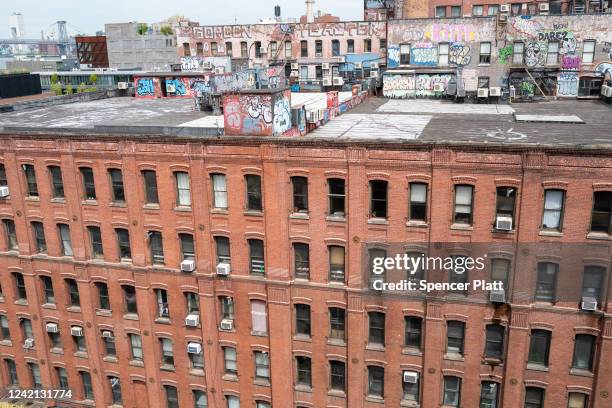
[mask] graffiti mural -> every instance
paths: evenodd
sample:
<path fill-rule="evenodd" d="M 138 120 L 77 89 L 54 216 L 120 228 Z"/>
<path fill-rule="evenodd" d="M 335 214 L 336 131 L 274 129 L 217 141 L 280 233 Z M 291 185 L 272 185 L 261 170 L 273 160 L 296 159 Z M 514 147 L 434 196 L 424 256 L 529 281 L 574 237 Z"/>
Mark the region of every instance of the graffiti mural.
<path fill-rule="evenodd" d="M 448 82 L 454 77 L 449 74 L 439 74 L 435 75 L 421 74 L 413 76 L 397 74 L 393 75 L 386 74 L 383 79 L 383 96 L 390 98 L 427 97 L 441 95 L 441 92 L 434 91 L 436 84 L 441 84 L 444 90 L 448 86 Z"/>
<path fill-rule="evenodd" d="M 512 45 L 508 45 L 499 49 L 498 54 L 498 58 L 501 63 L 507 63 L 511 57 L 513 53 L 513 47 Z"/>
<path fill-rule="evenodd" d="M 452 43 L 449 49 L 449 62 L 456 65 L 461 66 L 469 65 L 471 58 L 470 51 L 470 47 L 465 44 L 461 43 Z"/>
<path fill-rule="evenodd" d="M 545 65 L 547 49 L 546 43 L 542 42 L 534 41 L 526 44 L 525 49 L 525 64 L 529 67 L 533 67 Z"/>
<path fill-rule="evenodd" d="M 290 92 L 286 91 L 279 94 L 274 104 L 273 113 L 274 116 L 273 121 L 273 135 L 280 135 L 287 131 L 291 128 L 291 119 L 290 96 Z"/>
<path fill-rule="evenodd" d="M 144 77 L 142 78 L 135 78 L 136 97 L 152 98 L 160 95 L 159 79 L 153 78 Z"/>
<path fill-rule="evenodd" d="M 557 95 L 563 97 L 574 97 L 578 96 L 578 82 L 579 84 L 577 73 L 569 72 L 565 72 L 559 74 L 557 82 Z"/>
<path fill-rule="evenodd" d="M 411 48 L 411 64 L 414 65 L 429 66 L 433 66 L 437 65 L 438 54 L 437 50 L 431 42 L 425 42 L 423 43 L 415 43 Z"/>
<path fill-rule="evenodd" d="M 562 55 L 560 65 L 561 69 L 566 70 L 579 70 L 581 59 L 580 61 L 580 56 L 576 55 Z"/>
<path fill-rule="evenodd" d="M 169 97 L 186 97 L 191 96 L 190 91 L 189 82 L 189 78 L 178 78 L 174 79 L 165 79 L 166 91 Z"/>
<path fill-rule="evenodd" d="M 538 39 L 539 31 L 541 30 L 541 26 L 539 22 L 531 18 L 531 16 L 522 16 L 514 19 L 511 26 L 517 32 L 524 37 L 532 39 Z"/>

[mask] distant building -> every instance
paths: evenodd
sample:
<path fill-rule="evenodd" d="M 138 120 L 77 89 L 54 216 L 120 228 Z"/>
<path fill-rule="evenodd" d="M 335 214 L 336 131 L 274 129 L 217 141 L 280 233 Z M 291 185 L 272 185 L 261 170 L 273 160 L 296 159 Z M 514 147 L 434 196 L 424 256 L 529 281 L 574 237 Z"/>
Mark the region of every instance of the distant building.
<path fill-rule="evenodd" d="M 9 18 L 9 26 L 11 34 L 11 38 L 22 38 L 26 36 L 24 19 L 22 14 L 17 12 L 12 14 Z"/>
<path fill-rule="evenodd" d="M 106 36 L 77 36 L 75 39 L 78 59 L 80 64 L 88 65 L 92 68 L 104 68 L 109 67 L 109 62 Z"/>

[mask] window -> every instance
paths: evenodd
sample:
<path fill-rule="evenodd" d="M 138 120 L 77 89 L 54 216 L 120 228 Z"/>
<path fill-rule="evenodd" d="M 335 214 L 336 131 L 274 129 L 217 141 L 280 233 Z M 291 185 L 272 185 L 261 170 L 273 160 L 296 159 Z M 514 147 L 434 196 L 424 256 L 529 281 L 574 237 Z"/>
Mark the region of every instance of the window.
<path fill-rule="evenodd" d="M 188 314 L 198 314 L 199 312 L 199 296 L 197 293 L 191 292 L 185 292 L 184 295 L 185 295 L 186 305 L 187 310 Z"/>
<path fill-rule="evenodd" d="M 81 383 L 83 388 L 83 393 L 84 399 L 93 401 L 94 397 L 92 381 L 91 376 L 89 373 L 84 371 L 80 371 L 79 374 L 81 379 Z"/>
<path fill-rule="evenodd" d="M 372 40 L 370 39 L 364 39 L 364 43 L 363 41 L 364 47 L 364 53 L 372 52 Z"/>
<path fill-rule="evenodd" d="M 484 14 L 484 6 L 482 5 L 473 5 L 472 8 L 472 16 L 483 16 Z"/>
<path fill-rule="evenodd" d="M 517 65 L 521 65 L 523 64 L 524 52 L 524 43 L 522 42 L 514 42 L 513 47 L 513 53 L 512 64 Z"/>
<path fill-rule="evenodd" d="M 228 42 L 230 41 L 226 42 L 225 43 L 225 49 L 226 51 L 225 55 L 228 56 L 233 57 L 233 46 L 232 42 Z"/>
<path fill-rule="evenodd" d="M 228 208 L 226 176 L 223 174 L 211 174 L 212 183 L 213 187 L 213 207 L 216 209 L 226 209 Z"/>
<path fill-rule="evenodd" d="M 180 248 L 181 252 L 182 260 L 195 260 L 195 249 L 193 235 L 184 233 L 179 234 Z"/>
<path fill-rule="evenodd" d="M 380 312 L 368 312 L 369 327 L 369 331 L 368 342 L 384 346 L 385 342 L 385 314 Z"/>
<path fill-rule="evenodd" d="M 321 57 L 323 52 L 323 45 L 322 40 L 315 40 L 315 56 L 317 57 Z"/>
<path fill-rule="evenodd" d="M 472 212 L 473 208 L 473 186 L 469 185 L 455 185 L 455 200 L 454 223 L 471 225 L 473 216 Z"/>
<path fill-rule="evenodd" d="M 311 361 L 310 357 L 302 356 L 296 356 L 297 376 L 297 384 L 304 386 L 311 387 L 312 382 Z"/>
<path fill-rule="evenodd" d="M 136 292 L 134 286 L 128 285 L 123 285 L 122 288 L 123 289 L 125 312 L 131 314 L 137 314 L 138 312 L 136 296 Z"/>
<path fill-rule="evenodd" d="M 404 344 L 405 346 L 417 349 L 421 349 L 422 333 L 422 324 L 423 320 L 421 317 L 407 316 L 404 318 L 405 326 L 405 333 Z"/>
<path fill-rule="evenodd" d="M 205 392 L 203 391 L 197 390 L 193 390 L 193 392 L 194 408 L 207 408 L 208 404 L 207 403 L 207 396 Z"/>
<path fill-rule="evenodd" d="M 270 403 L 263 401 L 256 401 L 256 405 L 255 408 L 271 408 L 271 407 Z"/>
<path fill-rule="evenodd" d="M 9 385 L 17 385 L 20 383 L 19 382 L 16 365 L 14 361 L 10 359 L 6 359 L 4 360 L 6 365 L 9 379 Z"/>
<path fill-rule="evenodd" d="M 498 408 L 498 392 L 499 386 L 497 383 L 489 381 L 483 381 L 481 384 L 480 405 L 478 406 L 481 408 Z"/>
<path fill-rule="evenodd" d="M 183 52 L 184 56 L 191 56 L 190 46 L 189 43 L 183 43 Z"/>
<path fill-rule="evenodd" d="M 217 257 L 217 263 L 225 263 L 230 264 L 231 260 L 230 251 L 230 243 L 229 238 L 220 236 L 216 236 L 218 237 L 214 237 L 216 245 Z"/>
<path fill-rule="evenodd" d="M 131 248 L 130 243 L 129 232 L 127 229 L 117 228 L 115 230 L 118 245 L 119 253 L 119 258 L 122 260 L 131 260 Z"/>
<path fill-rule="evenodd" d="M 345 213 L 345 179 L 328 179 L 329 193 L 329 215 L 335 216 L 344 217 Z"/>
<path fill-rule="evenodd" d="M 189 357 L 191 365 L 191 368 L 195 370 L 203 370 L 204 368 L 204 364 L 203 353 L 201 352 L 199 353 L 189 353 Z"/>
<path fill-rule="evenodd" d="M 571 392 L 568 396 L 568 408 L 587 408 L 588 406 L 588 395 L 583 393 Z"/>
<path fill-rule="evenodd" d="M 15 288 L 15 293 L 17 300 L 27 300 L 27 294 L 24 279 L 22 274 L 17 272 L 12 272 L 13 280 L 14 278 Z"/>
<path fill-rule="evenodd" d="M 339 40 L 332 40 L 332 44 L 331 42 L 332 48 L 332 55 L 333 57 L 338 56 L 340 56 L 340 44 Z"/>
<path fill-rule="evenodd" d="M 60 238 L 62 255 L 67 256 L 73 256 L 74 252 L 72 247 L 71 240 L 69 225 L 65 224 L 57 224 L 58 229 Z"/>
<path fill-rule="evenodd" d="M 49 166 L 48 168 L 51 178 L 52 192 L 53 198 L 64 198 L 64 188 L 63 184 L 61 168 L 58 166 Z"/>
<path fill-rule="evenodd" d="M 377 218 L 387 218 L 387 205 L 388 183 L 387 181 L 379 180 L 371 180 L 370 183 L 371 205 L 370 212 L 370 217 Z"/>
<path fill-rule="evenodd" d="M 550 41 L 548 43 L 546 60 L 546 64 L 549 65 L 554 65 L 558 64 L 559 60 L 558 61 L 559 53 L 559 42 L 557 41 Z"/>
<path fill-rule="evenodd" d="M 159 338 L 160 343 L 162 360 L 162 365 L 169 366 L 174 366 L 174 360 L 173 347 L 172 340 L 167 338 Z"/>
<path fill-rule="evenodd" d="M 465 323 L 458 321 L 449 321 L 447 324 L 447 352 L 452 353 L 463 354 L 464 347 L 464 343 Z"/>
<path fill-rule="evenodd" d="M 254 45 L 255 51 L 255 58 L 262 58 L 262 43 L 259 41 L 255 41 L 253 47 Z"/>
<path fill-rule="evenodd" d="M 102 338 L 104 346 L 105 356 L 110 357 L 116 357 L 116 352 L 115 339 L 114 335 L 112 331 L 103 331 L 102 334 L 103 332 Z"/>
<path fill-rule="evenodd" d="M 88 226 L 87 228 L 90 241 L 91 248 L 92 258 L 103 258 L 104 255 L 101 232 L 100 228 L 96 226 Z"/>
<path fill-rule="evenodd" d="M 251 303 L 252 330 L 254 333 L 261 334 L 267 334 L 267 317 L 266 302 L 258 300 L 252 300 Z"/>
<path fill-rule="evenodd" d="M 410 373 L 416 376 L 417 379 L 415 383 L 407 382 L 402 380 L 402 390 L 403 392 L 402 399 L 406 401 L 411 401 L 418 402 L 419 400 L 420 380 L 420 376 L 418 372 L 403 371 L 402 374 L 406 373 Z"/>
<path fill-rule="evenodd" d="M 503 326 L 495 324 L 490 324 L 486 326 L 485 357 L 500 360 L 502 359 L 504 346 L 504 337 L 505 329 Z"/>
<path fill-rule="evenodd" d="M 233 374 L 237 373 L 237 358 L 236 349 L 233 347 L 223 347 L 224 357 L 224 364 L 225 372 Z"/>
<path fill-rule="evenodd" d="M 156 298 L 157 300 L 157 304 L 158 318 L 169 318 L 169 307 L 167 291 L 164 289 L 155 289 Z"/>
<path fill-rule="evenodd" d="M 522 3 L 512 3 L 511 6 L 511 15 L 515 16 L 521 14 Z"/>
<path fill-rule="evenodd" d="M 461 398 L 461 378 L 452 376 L 444 376 L 443 405 L 451 407 L 459 407 Z"/>
<path fill-rule="evenodd" d="M 596 337 L 588 334 L 577 334 L 575 338 L 572 367 L 578 369 L 592 371 L 593 367 L 593 359 L 595 352 L 595 345 Z"/>
<path fill-rule="evenodd" d="M 226 296 L 224 296 L 220 298 L 221 306 L 221 317 L 222 319 L 226 319 L 233 320 L 234 318 L 234 305 L 233 298 Z"/>
<path fill-rule="evenodd" d="M 578 92 L 578 96 L 600 96 L 601 88 L 603 84 L 603 78 L 591 77 L 582 77 L 579 79 Z"/>
<path fill-rule="evenodd" d="M 51 345 L 52 350 L 53 349 L 62 349 L 62 344 L 61 340 L 60 333 L 56 332 L 47 332 Z"/>
<path fill-rule="evenodd" d="M 248 51 L 247 42 L 241 42 L 240 45 L 240 57 L 243 58 L 248 58 Z"/>
<path fill-rule="evenodd" d="M 212 56 L 216 56 L 218 53 L 218 43 L 216 42 L 211 42 L 210 45 L 211 54 Z"/>
<path fill-rule="evenodd" d="M 286 41 L 284 42 L 285 58 L 287 59 L 292 57 L 292 46 L 291 41 Z"/>
<path fill-rule="evenodd" d="M 149 231 L 147 234 L 149 242 L 151 260 L 154 265 L 164 265 L 164 256 L 162 234 L 158 231 Z"/>
<path fill-rule="evenodd" d="M 109 376 L 108 379 L 111 392 L 112 403 L 118 405 L 122 405 L 122 397 L 120 381 L 119 377 Z"/>
<path fill-rule="evenodd" d="M 37 253 L 46 253 L 47 249 L 45 236 L 44 233 L 44 227 L 42 222 L 35 221 L 31 223 L 31 224 L 36 245 Z"/>
<path fill-rule="evenodd" d="M 246 199 L 246 206 L 247 210 L 252 211 L 262 211 L 262 204 L 261 181 L 261 177 L 257 175 L 245 175 L 246 191 L 247 194 Z"/>
<path fill-rule="evenodd" d="M 190 181 L 189 174 L 185 172 L 175 172 L 175 177 L 177 193 L 177 205 L 187 207 L 191 206 Z"/>
<path fill-rule="evenodd" d="M 553 302 L 555 299 L 556 281 L 556 277 L 558 270 L 558 264 L 547 262 L 540 262 L 538 265 L 538 272 L 536 285 L 535 300 L 545 302 Z"/>
<path fill-rule="evenodd" d="M 112 200 L 115 202 L 121 202 L 119 203 L 125 202 L 125 194 L 122 173 L 121 169 L 109 169 L 108 171 L 110 179 L 111 184 L 112 196 Z"/>
<path fill-rule="evenodd" d="M 76 280 L 68 277 L 65 281 L 69 297 L 68 301 L 70 307 L 80 307 L 80 297 L 78 287 Z"/>
<path fill-rule="evenodd" d="M 42 282 L 44 297 L 44 303 L 49 304 L 54 304 L 56 303 L 55 299 L 54 290 L 51 277 L 47 276 L 40 276 L 41 282 Z"/>
<path fill-rule="evenodd" d="M 238 397 L 230 395 L 226 395 L 227 408 L 239 408 L 240 406 L 240 401 Z"/>
<path fill-rule="evenodd" d="M 561 190 L 547 189 L 549 190 L 545 190 L 544 199 L 544 209 L 542 223 L 542 228 L 548 230 L 561 231 L 562 227 L 563 213 L 565 191 Z"/>
<path fill-rule="evenodd" d="M 461 7 L 461 6 L 451 6 L 451 17 L 461 17 L 461 12 L 462 14 Z"/>
<path fill-rule="evenodd" d="M 344 283 L 345 277 L 345 251 L 344 247 L 338 246 L 328 246 L 329 253 L 330 273 L 329 280 L 332 282 L 340 282 Z"/>
<path fill-rule="evenodd" d="M 525 396 L 525 403 L 524 408 L 542 408 L 544 401 L 544 389 L 535 387 L 526 387 Z"/>
<path fill-rule="evenodd" d="M 255 378 L 258 380 L 269 380 L 270 376 L 270 370 L 269 353 L 260 351 L 254 351 L 255 371 Z"/>
<path fill-rule="evenodd" d="M 374 289 L 377 282 L 384 282 L 385 272 L 384 270 L 382 274 L 374 274 L 374 263 L 376 259 L 384 259 L 387 257 L 387 253 L 385 250 L 377 248 L 369 248 L 368 250 L 369 266 L 369 270 L 370 288 Z"/>
<path fill-rule="evenodd" d="M 277 59 L 278 51 L 278 44 L 276 41 L 272 41 L 271 43 L 270 41 L 269 48 L 270 58 L 273 59 Z"/>
<path fill-rule="evenodd" d="M 400 44 L 400 65 L 409 65 L 410 63 L 410 44 Z"/>
<path fill-rule="evenodd" d="M 479 63 L 482 64 L 490 64 L 491 62 L 491 43 L 489 42 L 481 42 L 480 45 Z"/>
<path fill-rule="evenodd" d="M 498 14 L 499 12 L 499 6 L 497 5 L 489 5 L 488 8 L 488 16 L 493 16 Z"/>
<path fill-rule="evenodd" d="M 303 279 L 309 279 L 309 245 L 304 243 L 294 243 L 293 245 L 294 259 L 295 277 Z"/>
<path fill-rule="evenodd" d="M 300 43 L 300 56 L 304 58 L 304 57 L 308 57 L 308 43 L 306 40 L 302 40 Z"/>
<path fill-rule="evenodd" d="M 27 191 L 27 196 L 32 197 L 38 197 L 39 195 L 36 179 L 35 170 L 34 166 L 30 164 L 23 164 L 22 167 L 24 172 L 26 183 Z"/>
<path fill-rule="evenodd" d="M 58 388 L 63 390 L 67 390 L 69 389 L 68 376 L 65 368 L 61 367 L 55 367 L 56 374 L 57 380 Z"/>
<path fill-rule="evenodd" d="M 73 343 L 74 344 L 75 352 L 80 353 L 87 353 L 87 346 L 85 336 L 83 335 L 78 336 L 72 335 Z M 80 329 L 82 333 L 83 329 L 83 328 L 79 326 L 72 326 L 71 329 L 73 328 Z"/>
<path fill-rule="evenodd" d="M 497 187 L 496 192 L 497 199 L 496 200 L 496 220 L 498 220 L 502 217 L 510 218 L 512 223 L 514 216 L 515 201 L 516 193 L 516 189 L 512 187 Z M 514 228 L 513 224 L 510 228 Z"/>
<path fill-rule="evenodd" d="M 150 204 L 159 204 L 158 192 L 157 185 L 156 172 L 151 170 L 143 170 L 142 175 L 144 184 L 145 194 L 145 203 Z"/>
<path fill-rule="evenodd" d="M 447 43 L 439 43 L 438 48 L 438 65 L 441 66 L 447 66 L 449 62 L 449 44 Z"/>
<path fill-rule="evenodd" d="M 0 330 L 1 338 L 0 340 L 5 341 L 10 341 L 11 337 L 8 319 L 6 315 L 0 315 Z"/>
<path fill-rule="evenodd" d="M 606 270 L 602 267 L 598 266 L 586 266 L 584 269 L 583 285 L 582 290 L 582 297 L 590 297 L 596 299 L 599 303 L 602 299 L 601 294 Z"/>
<path fill-rule="evenodd" d="M 344 341 L 346 337 L 345 330 L 345 311 L 344 309 L 332 307 L 333 308 L 329 308 L 330 328 L 329 338 L 332 339 Z"/>
<path fill-rule="evenodd" d="M 446 6 L 437 6 L 435 9 L 435 17 L 438 18 L 442 18 L 446 17 Z"/>
<path fill-rule="evenodd" d="M 263 240 L 253 239 L 249 239 L 248 242 L 249 247 L 250 263 L 250 273 L 254 275 L 265 275 L 264 250 L 264 245 Z"/>
<path fill-rule="evenodd" d="M 18 242 L 16 233 L 15 222 L 11 219 L 3 219 L 2 222 L 3 222 L 6 241 L 6 246 L 8 251 L 14 250 L 18 250 Z"/>
<path fill-rule="evenodd" d="M 100 282 L 95 282 L 95 286 L 96 286 L 98 292 L 99 308 L 103 310 L 110 310 L 110 302 L 109 298 L 108 287 L 106 283 Z"/>
<path fill-rule="evenodd" d="M 330 388 L 333 390 L 342 391 L 344 392 L 346 388 L 346 382 L 345 380 L 346 376 L 346 372 L 345 363 L 341 361 L 336 361 L 332 360 L 329 362 L 330 368 Z"/>
<path fill-rule="evenodd" d="M 594 192 L 594 201 L 592 213 L 591 227 L 591 231 L 609 233 L 610 231 L 612 207 L 612 192 L 602 191 Z"/>
<path fill-rule="evenodd" d="M 197 42 L 196 45 L 196 56 L 203 56 L 204 52 L 204 46 L 202 42 Z"/>
<path fill-rule="evenodd" d="M 583 42 L 582 63 L 588 64 L 593 63 L 594 59 L 595 49 L 595 40 L 584 40 Z"/>
<path fill-rule="evenodd" d="M 423 183 L 410 183 L 410 197 L 409 220 L 416 221 L 426 221 L 427 213 L 427 184 Z"/>
<path fill-rule="evenodd" d="M 34 338 L 31 321 L 29 319 L 25 318 L 21 318 L 20 321 L 20 326 L 22 333 L 22 337 L 25 339 L 32 339 Z"/>
<path fill-rule="evenodd" d="M 8 182 L 7 180 L 5 167 L 3 163 L 0 163 L 0 186 L 8 186 Z"/>
<path fill-rule="evenodd" d="M 307 213 L 308 211 L 308 179 L 305 177 L 295 176 L 291 177 L 291 181 L 293 190 L 293 211 Z"/>
<path fill-rule="evenodd" d="M 295 309 L 296 327 L 295 331 L 297 335 L 311 336 L 311 309 L 309 305 L 303 304 L 296 304 Z"/>
<path fill-rule="evenodd" d="M 380 398 L 384 398 L 384 368 L 377 366 L 368 366 L 368 396 Z"/>
<path fill-rule="evenodd" d="M 549 351 L 550 345 L 551 335 L 550 331 L 538 329 L 531 330 L 530 350 L 529 351 L 528 362 L 534 364 L 544 366 L 548 366 Z"/>
<path fill-rule="evenodd" d="M 166 407 L 169 408 L 179 408 L 178 392 L 176 387 L 168 385 L 164 385 L 165 392 L 166 398 Z"/>
<path fill-rule="evenodd" d="M 42 382 L 41 375 L 39 367 L 39 365 L 35 363 L 28 363 L 27 362 L 30 373 L 32 385 L 34 389 L 42 389 Z"/>
<path fill-rule="evenodd" d="M 507 291 L 508 279 L 511 264 L 510 260 L 497 258 L 491 260 L 491 280 L 494 282 L 502 282 L 504 290 Z"/>
<path fill-rule="evenodd" d="M 348 39 L 347 42 L 347 53 L 354 53 L 355 51 L 354 44 L 354 40 L 350 39 Z"/>

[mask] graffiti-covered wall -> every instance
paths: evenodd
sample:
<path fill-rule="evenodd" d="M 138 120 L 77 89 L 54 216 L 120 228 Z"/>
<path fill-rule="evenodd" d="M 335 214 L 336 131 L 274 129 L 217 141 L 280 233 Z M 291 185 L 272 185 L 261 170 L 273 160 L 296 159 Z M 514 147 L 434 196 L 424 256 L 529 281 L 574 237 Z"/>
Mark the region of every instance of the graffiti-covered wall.
<path fill-rule="evenodd" d="M 225 135 L 247 135 L 266 136 L 279 135 L 291 129 L 291 95 L 289 90 L 280 90 L 278 91 L 264 91 L 244 92 L 237 94 L 227 94 L 223 96 L 223 105 L 225 125 Z"/>

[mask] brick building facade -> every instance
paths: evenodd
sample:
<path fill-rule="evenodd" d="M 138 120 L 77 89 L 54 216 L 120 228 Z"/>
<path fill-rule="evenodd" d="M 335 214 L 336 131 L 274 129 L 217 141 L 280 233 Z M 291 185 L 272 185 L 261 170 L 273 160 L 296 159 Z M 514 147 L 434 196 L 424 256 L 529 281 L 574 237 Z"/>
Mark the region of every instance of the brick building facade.
<path fill-rule="evenodd" d="M 209 140 L 141 138 L 137 136 L 72 136 L 49 133 L 40 135 L 4 134 L 1 156 L 11 197 L 0 202 L 4 231 L 0 236 L 2 280 L 0 367 L 2 385 L 51 388 L 69 387 L 82 406 L 166 407 L 283 407 L 476 406 L 486 398 L 497 398 L 497 406 L 566 407 L 606 407 L 610 405 L 612 330 L 608 245 L 559 266 L 577 280 L 570 285 L 581 286 L 583 269 L 592 265 L 603 269 L 597 313 L 579 310 L 580 297 L 555 302 L 533 302 L 535 272 L 543 254 L 518 251 L 498 255 L 508 261 L 509 304 L 502 306 L 465 296 L 429 298 L 419 294 L 398 299 L 368 293 L 362 256 L 364 243 L 405 242 L 405 250 L 424 251 L 434 242 L 545 243 L 606 243 L 610 232 L 610 197 L 612 168 L 609 150 L 584 151 L 567 148 L 531 148 L 514 145 L 481 147 L 461 145 L 355 143 L 261 138 Z M 514 188 L 516 201 L 511 232 L 492 229 L 498 188 Z M 544 231 L 541 222 L 548 190 L 564 192 L 562 229 Z M 471 225 L 456 225 L 457 186 L 471 187 Z M 385 212 L 372 219 L 370 189 L 374 182 L 386 182 Z M 425 217 L 410 215 L 412 184 L 425 185 Z M 218 262 L 232 265 L 229 276 L 218 276 Z M 194 260 L 194 272 L 179 271 L 183 259 Z M 404 372 L 415 377 L 417 383 L 403 382 Z M 490 359 L 489 342 L 497 354 Z"/>

